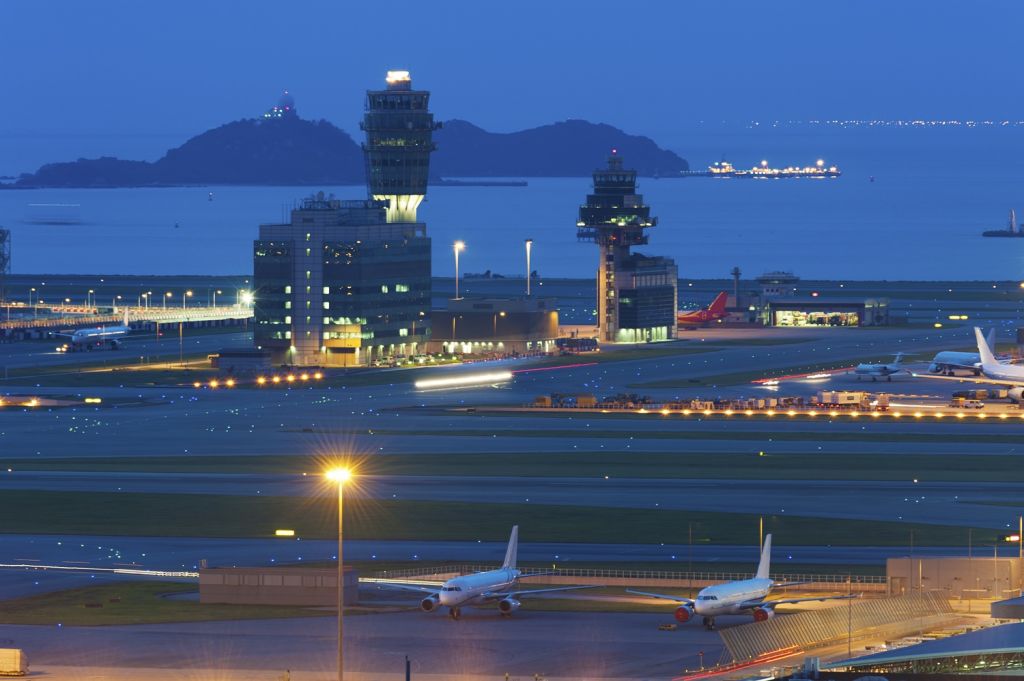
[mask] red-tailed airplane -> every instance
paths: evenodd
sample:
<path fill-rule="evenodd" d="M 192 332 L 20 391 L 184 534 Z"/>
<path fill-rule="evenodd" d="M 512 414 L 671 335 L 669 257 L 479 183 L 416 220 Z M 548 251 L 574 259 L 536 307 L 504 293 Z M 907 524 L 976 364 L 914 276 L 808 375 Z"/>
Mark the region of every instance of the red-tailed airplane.
<path fill-rule="evenodd" d="M 727 293 L 721 291 L 708 308 L 694 311 L 677 313 L 677 322 L 678 326 L 701 326 L 722 319 L 726 314 Z"/>

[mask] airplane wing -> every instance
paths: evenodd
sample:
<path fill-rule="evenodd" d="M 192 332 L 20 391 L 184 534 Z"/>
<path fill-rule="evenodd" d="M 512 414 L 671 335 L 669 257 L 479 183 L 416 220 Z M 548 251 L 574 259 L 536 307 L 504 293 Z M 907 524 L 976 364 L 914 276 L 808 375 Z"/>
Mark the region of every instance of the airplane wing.
<path fill-rule="evenodd" d="M 740 603 L 737 607 L 743 609 L 751 609 L 759 607 L 766 607 L 773 608 L 779 605 L 790 604 L 804 602 L 835 600 L 846 600 L 859 598 L 862 594 L 849 594 L 847 595 L 838 595 L 814 597 L 809 597 L 789 599 L 767 600 L 753 600 Z"/>
<path fill-rule="evenodd" d="M 396 581 L 384 578 L 360 578 L 359 583 L 373 584 L 381 588 L 392 588 L 402 590 L 420 592 L 418 593 L 436 594 L 444 584 L 440 582 L 423 581 L 409 582 Z"/>
<path fill-rule="evenodd" d="M 694 601 L 693 599 L 683 597 L 660 594 L 638 591 L 630 589 L 626 589 L 626 592 L 632 594 L 645 596 L 658 599 L 668 600 L 687 605 L 693 605 Z"/>
<path fill-rule="evenodd" d="M 1012 387 L 1020 387 L 1024 386 L 1024 380 L 1018 381 L 1006 379 L 994 379 L 983 376 L 957 377 L 944 376 L 928 374 L 921 374 L 913 373 L 912 376 L 918 378 L 922 378 L 934 380 L 939 380 L 956 381 L 962 383 L 974 383 Z"/>
<path fill-rule="evenodd" d="M 527 590 L 522 590 L 502 592 L 494 592 L 482 594 L 482 597 L 489 600 L 502 600 L 506 598 L 521 598 L 525 596 L 531 596 L 536 594 L 575 590 L 596 588 L 600 585 L 588 585 L 584 586 L 572 586 Z"/>

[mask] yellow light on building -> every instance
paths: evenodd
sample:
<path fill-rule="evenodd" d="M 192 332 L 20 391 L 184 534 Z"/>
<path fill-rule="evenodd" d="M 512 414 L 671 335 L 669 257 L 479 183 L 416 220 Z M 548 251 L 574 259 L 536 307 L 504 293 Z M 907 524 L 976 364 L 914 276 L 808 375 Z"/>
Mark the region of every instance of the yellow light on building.
<path fill-rule="evenodd" d="M 277 529 L 275 532 L 275 536 L 282 537 L 291 537 L 295 536 L 295 531 L 291 529 Z"/>
<path fill-rule="evenodd" d="M 88 404 L 98 404 L 102 402 L 102 399 L 97 397 L 87 397 L 89 398 L 85 398 L 84 402 Z"/>

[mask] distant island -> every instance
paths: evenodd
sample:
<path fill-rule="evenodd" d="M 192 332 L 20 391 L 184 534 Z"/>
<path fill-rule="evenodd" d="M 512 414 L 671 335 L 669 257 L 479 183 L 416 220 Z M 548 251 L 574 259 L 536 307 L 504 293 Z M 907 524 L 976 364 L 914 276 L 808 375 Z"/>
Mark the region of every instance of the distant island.
<path fill-rule="evenodd" d="M 364 162 L 361 148 L 348 133 L 325 120 L 311 121 L 294 115 L 277 118 L 242 119 L 196 135 L 155 162 L 125 160 L 109 157 L 48 164 L 4 186 L 10 188 L 63 187 L 95 188 L 200 185 L 343 185 L 364 183 Z M 431 175 L 441 184 L 442 178 L 505 177 L 583 177 L 604 164 L 610 149 L 615 148 L 643 176 L 676 176 L 689 169 L 687 161 L 646 137 L 628 134 L 614 127 L 580 120 L 571 120 L 511 133 L 491 133 L 461 119 L 445 122 L 435 134 L 437 149 L 431 160 Z"/>

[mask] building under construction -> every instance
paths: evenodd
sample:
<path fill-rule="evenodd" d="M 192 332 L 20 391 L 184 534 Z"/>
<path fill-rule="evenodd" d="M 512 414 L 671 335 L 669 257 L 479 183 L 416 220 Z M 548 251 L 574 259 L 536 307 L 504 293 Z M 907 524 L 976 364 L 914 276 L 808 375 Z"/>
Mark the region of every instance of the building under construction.
<path fill-rule="evenodd" d="M 633 246 L 647 245 L 648 241 L 646 230 L 658 224 L 641 196 L 637 194 L 636 171 L 624 169 L 622 160 L 613 149 L 606 168 L 597 170 L 593 173 L 593 191 L 579 210 L 577 233 L 579 239 L 596 243 L 599 248 L 599 260 L 597 288 L 597 309 L 599 338 L 604 342 L 638 343 L 675 339 L 676 327 L 678 272 L 675 262 L 669 258 L 648 256 L 630 251 Z"/>

